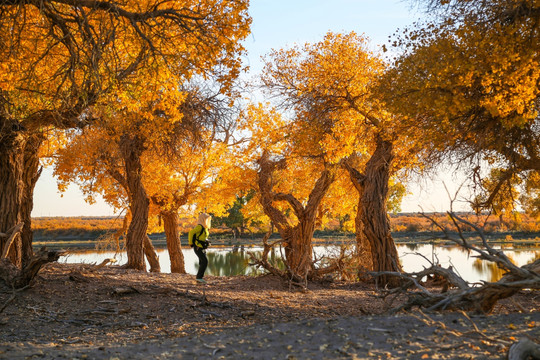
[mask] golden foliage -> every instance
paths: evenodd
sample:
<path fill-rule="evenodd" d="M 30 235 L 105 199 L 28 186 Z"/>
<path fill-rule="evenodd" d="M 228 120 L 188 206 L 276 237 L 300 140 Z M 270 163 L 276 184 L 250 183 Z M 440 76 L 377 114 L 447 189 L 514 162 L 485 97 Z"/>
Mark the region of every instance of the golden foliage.
<path fill-rule="evenodd" d="M 244 50 L 240 41 L 248 34 L 251 20 L 247 14 L 248 0 L 218 0 L 125 1 L 121 3 L 90 1 L 75 5 L 53 0 L 42 2 L 38 5 L 27 3 L 3 5 L 0 23 L 0 42 L 3 46 L 0 51 L 0 90 L 9 96 L 10 114 L 15 118 L 24 118 L 38 111 L 65 109 L 73 111 L 75 116 L 84 111 L 84 106 L 94 104 L 102 94 L 112 94 L 113 98 L 104 98 L 103 102 L 119 101 L 128 109 L 135 110 L 139 99 L 144 104 L 162 90 L 175 88 L 180 80 L 199 74 L 206 77 L 217 65 L 224 71 L 219 80 L 226 90 L 241 68 L 240 56 Z M 42 116 L 35 119 L 39 124 L 47 124 L 47 117 Z M 171 109 L 175 108 L 166 101 L 164 105 Z"/>

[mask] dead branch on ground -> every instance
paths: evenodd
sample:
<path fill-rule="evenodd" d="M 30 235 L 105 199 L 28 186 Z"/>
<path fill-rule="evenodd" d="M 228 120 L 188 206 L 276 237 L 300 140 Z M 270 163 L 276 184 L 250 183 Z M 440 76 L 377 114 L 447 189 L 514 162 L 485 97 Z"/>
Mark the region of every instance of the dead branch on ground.
<path fill-rule="evenodd" d="M 483 282 L 479 284 L 470 284 L 464 280 L 450 268 L 444 268 L 437 264 L 432 263 L 430 267 L 418 272 L 412 273 L 382 272 L 373 273 L 374 276 L 385 275 L 394 276 L 402 280 L 400 287 L 383 291 L 383 296 L 403 294 L 407 294 L 408 300 L 403 304 L 391 310 L 395 312 L 410 309 L 414 307 L 424 308 L 429 311 L 442 310 L 459 310 L 472 311 L 480 313 L 490 313 L 499 300 L 510 297 L 523 289 L 540 289 L 540 259 L 521 267 L 516 266 L 501 250 L 493 249 L 488 243 L 483 229 L 461 217 L 452 211 L 448 213 L 458 231 L 458 239 L 447 233 L 448 238 L 472 253 L 474 257 L 492 262 L 505 271 L 505 275 L 497 282 Z M 468 225 L 477 231 L 482 241 L 483 249 L 466 242 L 461 229 L 462 224 Z M 449 290 L 443 293 L 430 291 L 425 285 L 424 279 L 434 277 L 440 279 Z M 434 218 L 430 220 L 436 224 Z"/>
<path fill-rule="evenodd" d="M 11 290 L 13 291 L 11 296 L 3 305 L 0 309 L 0 313 L 2 313 L 7 307 L 16 297 L 18 294 L 19 293 L 25 290 L 31 286 L 28 285 L 24 287 L 19 289 L 15 289 Z"/>
<path fill-rule="evenodd" d="M 268 255 L 271 250 L 278 244 L 284 242 L 281 239 L 270 244 L 269 245 L 268 240 L 273 232 L 269 231 L 263 238 L 263 252 L 261 258 L 257 258 L 253 253 L 248 253 L 252 261 L 249 265 L 253 266 L 257 269 L 262 268 L 266 270 L 272 274 L 282 278 L 286 278 L 286 272 L 277 268 L 268 261 Z"/>

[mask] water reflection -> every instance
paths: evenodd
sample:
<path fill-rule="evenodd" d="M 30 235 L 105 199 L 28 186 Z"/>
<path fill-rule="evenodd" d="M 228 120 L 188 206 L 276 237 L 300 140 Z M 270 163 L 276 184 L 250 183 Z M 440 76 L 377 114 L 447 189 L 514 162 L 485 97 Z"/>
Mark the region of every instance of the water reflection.
<path fill-rule="evenodd" d="M 215 252 L 207 252 L 208 262 L 207 274 L 217 276 L 232 276 L 241 274 L 245 274 L 249 275 L 253 274 L 255 269 L 249 265 L 250 259 L 249 255 L 244 251 L 232 252 L 234 251 L 219 251 Z"/>
<path fill-rule="evenodd" d="M 493 282 L 498 281 L 503 276 L 505 272 L 494 263 L 478 259 L 473 261 L 473 267 L 479 272 L 486 275 L 486 281 Z"/>
<path fill-rule="evenodd" d="M 262 250 L 253 250 L 249 251 L 239 250 L 225 250 L 209 251 L 207 254 L 209 262 L 207 270 L 208 275 L 220 276 L 253 275 L 262 274 L 263 270 L 250 265 L 253 261 L 252 256 L 256 258 L 260 258 L 262 254 Z M 269 253 L 268 259 L 271 264 L 280 269 L 284 269 L 284 264 L 281 257 L 277 251 L 273 251 Z"/>
<path fill-rule="evenodd" d="M 504 274 L 495 265 L 478 259 L 474 253 L 457 246 L 439 245 L 422 245 L 414 244 L 414 246 L 408 245 L 397 245 L 398 252 L 404 271 L 410 272 L 419 271 L 430 266 L 430 262 L 439 264 L 444 267 L 451 266 L 461 277 L 470 282 L 489 281 L 497 281 Z M 207 275 L 218 276 L 253 275 L 261 272 L 248 264 L 252 262 L 250 254 L 260 257 L 263 249 L 255 247 L 244 250 L 238 250 L 231 248 L 216 248 L 208 250 L 209 265 L 207 271 Z M 119 253 L 108 251 L 94 251 L 74 251 L 68 255 L 60 258 L 59 262 L 70 263 L 99 263 L 107 258 L 115 258 L 120 265 L 127 263 L 127 256 L 125 252 Z M 510 249 L 505 248 L 504 251 L 519 267 L 540 258 L 540 249 Z M 183 249 L 186 271 L 190 274 L 196 274 L 198 266 L 198 260 L 192 249 Z M 334 255 L 338 253 L 339 246 L 314 246 L 314 251 L 317 257 Z M 157 249 L 162 271 L 166 273 L 170 272 L 170 263 L 167 249 Z M 276 250 L 269 254 L 269 261 L 277 267 L 283 269 L 284 267 L 280 252 Z"/>

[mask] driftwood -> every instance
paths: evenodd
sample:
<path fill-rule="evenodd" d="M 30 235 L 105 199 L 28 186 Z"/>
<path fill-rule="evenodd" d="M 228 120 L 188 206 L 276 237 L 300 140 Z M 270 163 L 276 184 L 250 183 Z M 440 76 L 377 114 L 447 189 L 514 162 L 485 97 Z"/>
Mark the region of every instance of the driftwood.
<path fill-rule="evenodd" d="M 9 288 L 16 289 L 20 289 L 29 285 L 44 264 L 57 261 L 64 253 L 61 251 L 49 251 L 43 248 L 32 257 L 25 266 L 21 269 L 15 266 L 12 262 L 5 258 L 0 259 L 0 278 Z"/>
<path fill-rule="evenodd" d="M 401 279 L 401 286 L 390 290 L 383 290 L 383 296 L 407 294 L 409 298 L 404 304 L 392 309 L 392 312 L 410 309 L 414 307 L 424 308 L 429 311 L 442 310 L 446 309 L 472 311 L 480 313 L 490 313 L 499 300 L 510 297 L 523 289 L 540 289 L 540 259 L 521 267 L 516 266 L 502 251 L 494 249 L 488 244 L 483 230 L 452 212 L 448 212 L 459 234 L 459 238 L 453 238 L 447 234 L 447 238 L 455 242 L 464 248 L 474 253 L 476 257 L 496 263 L 499 268 L 505 270 L 505 274 L 498 282 L 484 282 L 480 284 L 470 284 L 464 280 L 450 268 L 443 268 L 436 264 L 419 272 L 413 273 L 381 272 L 372 273 L 373 276 L 388 275 Z M 479 248 L 466 241 L 461 230 L 460 224 L 465 224 L 475 229 L 482 240 L 483 248 Z M 446 291 L 440 292 L 433 292 L 428 289 L 422 280 L 428 278 L 436 278 Z M 435 220 L 429 219 L 437 225 Z"/>

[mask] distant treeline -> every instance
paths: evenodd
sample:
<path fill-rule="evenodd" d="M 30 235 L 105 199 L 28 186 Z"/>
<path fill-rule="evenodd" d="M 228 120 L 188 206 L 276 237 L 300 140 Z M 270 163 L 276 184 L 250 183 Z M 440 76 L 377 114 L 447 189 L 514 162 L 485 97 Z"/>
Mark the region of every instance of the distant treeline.
<path fill-rule="evenodd" d="M 123 218 L 115 217 L 38 217 L 33 219 L 34 239 L 38 241 L 57 240 L 95 240 L 107 234 L 117 232 L 122 226 Z M 540 222 L 525 214 L 517 213 L 510 217 L 503 218 L 485 215 L 479 216 L 469 213 L 461 213 L 460 215 L 469 221 L 484 227 L 486 233 L 506 233 L 510 232 L 527 233 L 540 233 Z M 433 213 L 425 214 L 434 221 L 418 213 L 390 214 L 391 231 L 398 236 L 403 233 L 426 232 L 439 232 L 440 230 L 435 223 L 449 230 L 456 230 L 448 215 L 444 213 Z M 338 220 L 329 223 L 316 233 L 330 234 L 334 232 L 343 235 L 349 235 L 354 236 L 352 232 L 341 229 Z M 186 234 L 194 225 L 193 220 L 182 219 L 179 223 L 179 233 Z M 163 237 L 163 230 L 158 224 L 149 229 L 150 237 L 155 238 Z M 214 236 L 229 236 L 231 230 L 223 226 L 213 230 Z M 266 228 L 251 229 L 251 235 L 267 232 Z M 467 226 L 463 226 L 462 230 L 469 232 L 475 230 Z"/>

